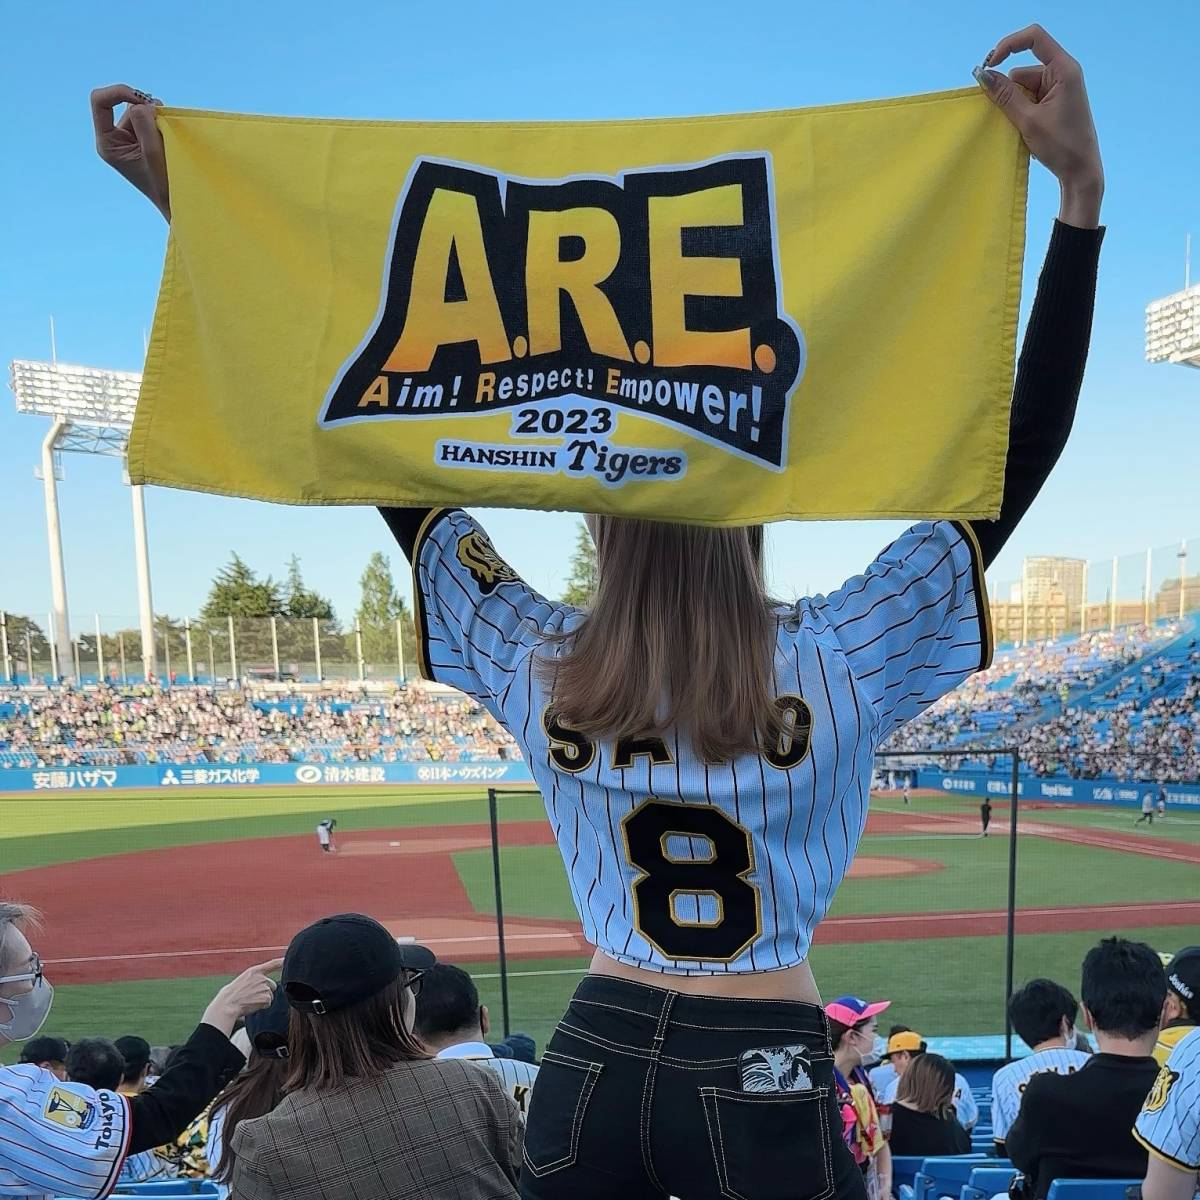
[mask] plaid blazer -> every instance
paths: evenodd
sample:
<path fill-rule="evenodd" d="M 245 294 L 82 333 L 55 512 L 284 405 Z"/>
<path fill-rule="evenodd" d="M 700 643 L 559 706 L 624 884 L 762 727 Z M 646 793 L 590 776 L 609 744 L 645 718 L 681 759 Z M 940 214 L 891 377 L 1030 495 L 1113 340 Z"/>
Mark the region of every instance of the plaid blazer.
<path fill-rule="evenodd" d="M 270 1115 L 238 1123 L 232 1143 L 236 1156 L 230 1191 L 231 1200 L 502 1200 L 515 1198 L 522 1151 L 522 1127 L 518 1110 L 494 1073 L 468 1061 L 431 1059 L 399 1064 L 381 1076 L 354 1082 L 335 1092 L 298 1091 L 286 1097 Z"/>

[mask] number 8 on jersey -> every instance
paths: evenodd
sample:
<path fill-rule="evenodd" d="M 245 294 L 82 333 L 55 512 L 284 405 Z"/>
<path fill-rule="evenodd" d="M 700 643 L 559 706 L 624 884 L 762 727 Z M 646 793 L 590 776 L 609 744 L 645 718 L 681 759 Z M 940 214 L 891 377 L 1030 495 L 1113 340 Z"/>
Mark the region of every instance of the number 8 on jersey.
<path fill-rule="evenodd" d="M 632 887 L 635 928 L 662 954 L 672 959 L 717 962 L 735 960 L 761 933 L 760 892 L 746 878 L 755 868 L 751 835 L 718 808 L 649 799 L 633 810 L 622 822 L 627 860 L 640 872 Z M 693 920 L 682 915 L 683 901 L 696 912 Z M 702 844 L 698 856 L 695 842 Z"/>

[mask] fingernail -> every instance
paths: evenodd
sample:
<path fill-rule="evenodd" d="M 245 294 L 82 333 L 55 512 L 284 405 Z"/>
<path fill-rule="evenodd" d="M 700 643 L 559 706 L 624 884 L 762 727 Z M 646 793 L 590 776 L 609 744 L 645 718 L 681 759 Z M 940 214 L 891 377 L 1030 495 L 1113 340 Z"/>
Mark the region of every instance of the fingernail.
<path fill-rule="evenodd" d="M 990 65 L 991 60 L 993 51 L 989 51 L 986 55 L 982 62 L 982 66 L 986 68 Z"/>
<path fill-rule="evenodd" d="M 972 74 L 979 86 L 988 91 L 994 90 L 996 85 L 997 75 L 996 71 L 989 70 L 982 67 L 977 67 L 973 69 Z"/>

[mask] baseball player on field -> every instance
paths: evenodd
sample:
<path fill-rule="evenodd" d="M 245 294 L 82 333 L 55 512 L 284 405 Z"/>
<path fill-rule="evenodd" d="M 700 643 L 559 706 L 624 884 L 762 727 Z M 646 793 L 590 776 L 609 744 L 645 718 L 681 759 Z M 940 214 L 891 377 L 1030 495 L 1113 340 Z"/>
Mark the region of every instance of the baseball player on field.
<path fill-rule="evenodd" d="M 323 853 L 336 852 L 336 847 L 334 843 L 333 834 L 336 824 L 336 819 L 326 818 L 319 822 L 316 830 L 318 842 Z"/>
<path fill-rule="evenodd" d="M 1003 505 L 997 521 L 919 523 L 898 538 L 865 571 L 831 594 L 784 605 L 769 598 L 763 579 L 763 527 L 713 528 L 602 516 L 588 518 L 598 557 L 597 592 L 586 611 L 548 600 L 521 581 L 470 516 L 458 509 L 387 509 L 383 516 L 412 563 L 421 673 L 476 697 L 513 735 L 538 782 L 594 960 L 544 1054 L 528 1118 L 520 1189 L 526 1200 L 593 1200 L 781 1194 L 863 1197 L 864 1179 L 841 1138 L 826 1019 L 808 958 L 812 937 L 853 859 L 866 822 L 873 756 L 885 738 L 991 660 L 984 572 L 1040 490 L 1069 436 L 1087 351 L 1100 242 L 1099 209 L 1103 175 L 1081 67 L 1036 25 L 999 42 L 978 77 L 986 93 L 1060 181 L 1061 205 L 1027 331 L 1012 406 Z M 169 194 L 151 103 L 110 88 L 94 97 L 100 152 L 169 214 Z M 1006 75 L 990 68 L 1027 49 L 1041 62 Z M 131 97 L 133 118 L 125 132 L 112 126 L 111 104 Z"/>
<path fill-rule="evenodd" d="M 136 1096 L 62 1081 L 52 1073 L 31 1063 L 0 1067 L 0 1196 L 104 1198 L 115 1188 L 125 1158 L 173 1140 L 244 1065 L 244 1058 L 229 1040 L 238 1019 L 269 1004 L 275 984 L 266 974 L 282 964 L 282 959 L 250 968 L 219 991 L 171 1067 L 149 1089 Z M 35 1036 L 49 1012 L 54 993 L 25 933 L 36 917 L 31 908 L 0 901 L 0 1047 Z"/>
<path fill-rule="evenodd" d="M 1200 1040 L 1200 1031 L 1191 1034 L 1176 1046 L 1147 1098 L 1133 1131 L 1134 1136 L 1149 1152 L 1148 1169 L 1142 1189 L 1143 1200 L 1190 1200 L 1200 1190 Z"/>

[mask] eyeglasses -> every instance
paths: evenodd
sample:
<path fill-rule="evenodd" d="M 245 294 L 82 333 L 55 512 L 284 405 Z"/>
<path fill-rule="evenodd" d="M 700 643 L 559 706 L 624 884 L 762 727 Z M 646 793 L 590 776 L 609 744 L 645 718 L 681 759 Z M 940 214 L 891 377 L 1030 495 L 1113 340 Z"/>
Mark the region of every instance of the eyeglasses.
<path fill-rule="evenodd" d="M 409 971 L 404 984 L 415 998 L 420 994 L 422 986 L 422 981 L 426 972 L 423 970 Z"/>
<path fill-rule="evenodd" d="M 31 982 L 35 985 L 40 982 L 44 974 L 42 961 L 36 953 L 31 957 L 29 970 L 18 974 L 0 977 L 0 985 L 12 983 Z"/>

